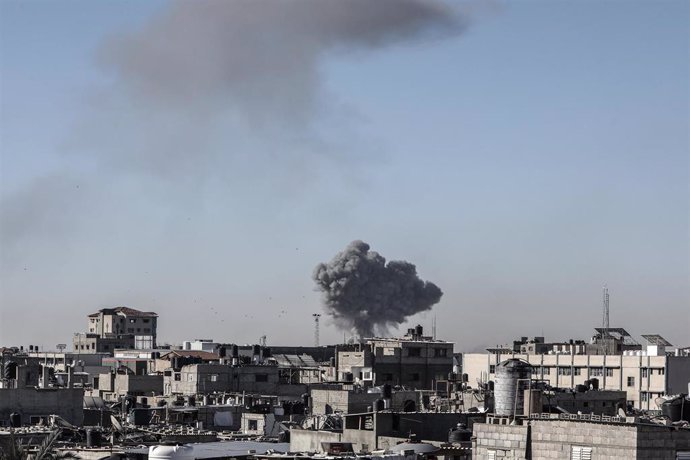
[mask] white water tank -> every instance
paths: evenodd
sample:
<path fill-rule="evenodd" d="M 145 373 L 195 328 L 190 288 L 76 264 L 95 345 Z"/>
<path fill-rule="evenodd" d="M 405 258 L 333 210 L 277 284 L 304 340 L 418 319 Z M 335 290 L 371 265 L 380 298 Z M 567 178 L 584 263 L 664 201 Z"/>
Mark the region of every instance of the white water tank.
<path fill-rule="evenodd" d="M 185 445 L 175 445 L 173 446 L 161 445 L 150 446 L 148 456 L 149 460 L 195 460 L 194 451 L 193 446 Z"/>

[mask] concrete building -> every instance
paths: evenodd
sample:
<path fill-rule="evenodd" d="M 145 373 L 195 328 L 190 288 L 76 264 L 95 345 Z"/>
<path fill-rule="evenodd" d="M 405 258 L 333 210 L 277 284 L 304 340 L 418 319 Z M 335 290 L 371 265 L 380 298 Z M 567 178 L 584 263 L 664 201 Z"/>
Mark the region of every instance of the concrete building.
<path fill-rule="evenodd" d="M 80 388 L 11 388 L 0 389 L 0 426 L 9 426 L 10 413 L 19 413 L 22 425 L 48 424 L 49 415 L 58 415 L 70 423 L 79 426 L 83 423 L 84 414 L 83 410 L 84 390 Z"/>
<path fill-rule="evenodd" d="M 486 353 L 467 353 L 463 355 L 463 372 L 468 375 L 468 383 L 476 388 L 480 383 L 495 380 L 496 365 L 506 359 L 517 358 L 525 360 L 533 366 L 532 378 L 547 381 L 552 387 L 571 388 L 593 378 L 599 379 L 599 389 L 626 391 L 626 404 L 642 410 L 660 410 L 655 401 L 659 396 L 673 394 L 686 393 L 690 379 L 690 357 L 670 355 L 662 348 L 655 346 L 649 346 L 644 350 L 616 355 L 560 353 L 517 353 L 513 351 L 495 348 Z"/>
<path fill-rule="evenodd" d="M 278 366 L 251 365 L 241 366 L 233 366 L 222 364 L 190 364 L 182 366 L 178 369 L 170 368 L 164 371 L 164 395 L 192 395 L 207 394 L 215 392 L 243 392 L 267 395 L 286 396 L 297 397 L 307 391 L 307 386 L 299 384 L 281 384 L 280 379 L 280 374 Z"/>
<path fill-rule="evenodd" d="M 473 458 L 488 459 L 522 459 L 529 458 L 533 460 L 560 459 L 631 459 L 647 459 L 670 460 L 690 458 L 690 429 L 639 422 L 633 419 L 629 421 L 624 419 L 597 417 L 583 416 L 573 419 L 567 419 L 550 414 L 550 418 L 534 418 L 528 421 L 518 419 L 516 424 L 497 423 L 501 420 L 488 418 L 487 423 L 475 423 L 473 429 Z"/>
<path fill-rule="evenodd" d="M 383 396 L 381 392 L 370 392 L 363 390 L 356 391 L 351 389 L 337 388 L 319 387 L 317 388 L 312 388 L 310 394 L 311 398 L 312 414 L 317 415 L 321 415 L 330 414 L 338 412 L 349 414 L 350 413 L 361 413 L 369 411 L 376 406 L 377 400 L 383 402 Z M 392 391 L 388 409 L 398 412 L 416 412 L 420 406 L 420 397 L 418 392 L 411 390 L 404 391 Z"/>
<path fill-rule="evenodd" d="M 112 353 L 116 348 L 125 349 L 148 349 L 156 347 L 157 327 L 157 314 L 153 312 L 145 312 L 127 307 L 104 308 L 95 313 L 88 315 L 87 332 L 75 334 L 73 338 L 73 348 L 75 352 L 84 353 Z"/>
<path fill-rule="evenodd" d="M 436 340 L 423 334 L 423 328 L 419 325 L 400 338 L 372 338 L 361 344 L 338 346 L 336 356 L 337 377 L 341 381 L 359 382 L 366 386 L 387 384 L 404 386 L 419 389 L 433 389 L 435 381 L 445 379 L 453 370 L 453 343 Z"/>

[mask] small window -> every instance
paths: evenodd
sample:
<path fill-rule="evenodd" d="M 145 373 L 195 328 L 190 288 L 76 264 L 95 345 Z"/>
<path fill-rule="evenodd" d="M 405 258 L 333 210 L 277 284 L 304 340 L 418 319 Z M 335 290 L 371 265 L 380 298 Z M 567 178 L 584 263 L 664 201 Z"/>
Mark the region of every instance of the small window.
<path fill-rule="evenodd" d="M 255 381 L 258 382 L 268 382 L 268 375 L 266 374 L 255 374 Z"/>
<path fill-rule="evenodd" d="M 644 378 L 648 378 L 649 374 L 649 368 L 642 368 L 641 371 L 641 377 Z"/>
<path fill-rule="evenodd" d="M 150 319 L 143 319 L 143 323 L 149 323 L 150 321 Z"/>
<path fill-rule="evenodd" d="M 581 368 L 577 367 L 573 368 L 573 375 L 578 376 L 582 375 L 581 374 Z"/>
<path fill-rule="evenodd" d="M 217 382 L 218 380 L 218 376 L 217 374 L 214 374 L 210 375 L 210 381 L 213 382 Z"/>
<path fill-rule="evenodd" d="M 550 375 L 550 368 L 548 367 L 543 367 L 542 369 L 543 375 Z"/>
<path fill-rule="evenodd" d="M 570 376 L 571 374 L 571 368 L 569 367 L 558 367 L 558 375 L 561 376 Z"/>
<path fill-rule="evenodd" d="M 635 379 L 633 376 L 629 376 L 628 378 L 627 376 L 627 386 L 630 387 L 634 387 L 635 385 Z"/>
<path fill-rule="evenodd" d="M 606 368 L 606 376 L 609 377 L 613 377 L 613 373 L 614 369 L 612 368 Z"/>
<path fill-rule="evenodd" d="M 435 351 L 435 357 L 447 357 L 448 349 L 446 348 L 436 348 Z"/>
<path fill-rule="evenodd" d="M 421 355 L 421 348 L 419 347 L 411 347 L 409 348 L 408 349 L 408 357 L 420 357 Z"/>
<path fill-rule="evenodd" d="M 175 373 L 174 376 L 174 380 L 177 381 L 181 381 L 181 374 L 179 373 Z"/>
<path fill-rule="evenodd" d="M 495 371 L 496 366 L 494 365 L 490 365 L 489 368 L 489 373 L 494 375 Z"/>
<path fill-rule="evenodd" d="M 188 373 L 190 374 L 187 374 L 187 380 L 188 382 L 192 382 L 194 379 L 194 375 L 192 373 Z"/>
<path fill-rule="evenodd" d="M 663 368 L 659 368 L 658 371 L 658 375 L 664 375 L 665 373 L 665 369 Z"/>
<path fill-rule="evenodd" d="M 248 423 L 248 430 L 252 430 L 254 431 L 258 430 L 258 421 L 256 420 L 249 420 Z"/>
<path fill-rule="evenodd" d="M 599 377 L 603 376 L 603 370 L 600 368 L 590 368 L 589 373 L 590 377 Z"/>
<path fill-rule="evenodd" d="M 496 450 L 487 450 L 487 460 L 496 460 Z"/>

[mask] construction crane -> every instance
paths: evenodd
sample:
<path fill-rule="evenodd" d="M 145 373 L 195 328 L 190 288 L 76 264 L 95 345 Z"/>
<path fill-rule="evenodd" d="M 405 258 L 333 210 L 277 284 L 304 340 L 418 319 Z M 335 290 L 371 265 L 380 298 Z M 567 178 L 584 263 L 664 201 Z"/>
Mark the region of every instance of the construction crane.
<path fill-rule="evenodd" d="M 317 313 L 315 313 L 311 316 L 313 316 L 315 325 L 314 334 L 314 343 L 317 348 L 319 345 L 319 321 L 321 314 Z"/>

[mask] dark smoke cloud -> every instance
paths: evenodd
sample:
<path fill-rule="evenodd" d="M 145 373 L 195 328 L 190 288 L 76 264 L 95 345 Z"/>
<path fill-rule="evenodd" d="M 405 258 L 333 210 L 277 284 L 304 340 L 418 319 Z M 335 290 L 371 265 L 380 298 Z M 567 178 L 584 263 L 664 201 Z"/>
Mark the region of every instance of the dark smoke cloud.
<path fill-rule="evenodd" d="M 137 33 L 113 39 L 103 51 L 101 57 L 104 64 L 114 71 L 124 89 L 134 96 L 137 104 L 155 104 L 163 107 L 197 111 L 204 114 L 232 110 L 254 121 L 274 121 L 278 118 L 286 122 L 305 121 L 313 114 L 320 87 L 319 60 L 329 52 L 373 49 L 426 36 L 456 33 L 461 27 L 459 16 L 444 3 L 434 0 L 303 0 L 278 1 L 272 0 L 198 0 L 175 2 L 160 16 Z"/>
<path fill-rule="evenodd" d="M 396 326 L 402 323 L 410 316 L 429 309 L 440 300 L 443 294 L 440 288 L 433 283 L 421 280 L 417 275 L 415 265 L 404 261 L 391 261 L 386 264 L 386 259 L 376 252 L 370 250 L 370 245 L 358 240 L 351 243 L 328 263 L 321 263 L 315 268 L 313 276 L 318 288 L 322 292 L 325 309 L 340 327 L 356 330 L 360 337 L 371 337 L 376 332 L 385 332 L 391 326 Z"/>

